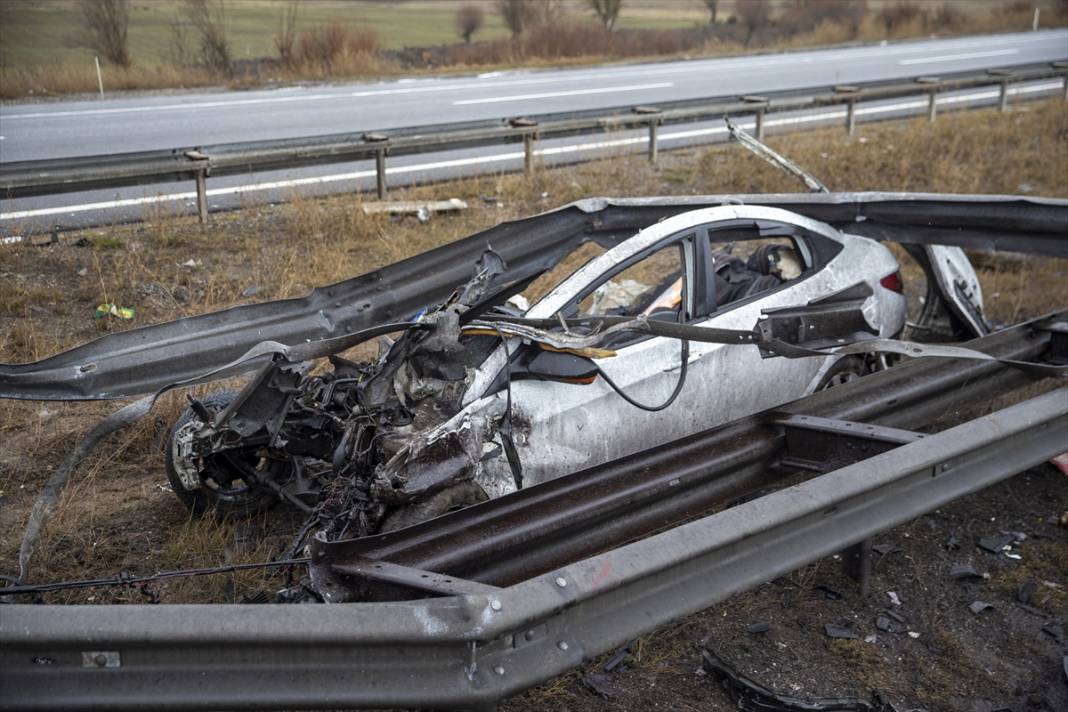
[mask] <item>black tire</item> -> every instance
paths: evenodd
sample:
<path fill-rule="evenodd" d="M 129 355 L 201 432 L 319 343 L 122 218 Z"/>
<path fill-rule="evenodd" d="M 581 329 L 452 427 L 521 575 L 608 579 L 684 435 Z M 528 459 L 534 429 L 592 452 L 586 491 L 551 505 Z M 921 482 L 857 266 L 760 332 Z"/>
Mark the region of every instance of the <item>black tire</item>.
<path fill-rule="evenodd" d="M 846 356 L 835 362 L 823 377 L 815 390 L 820 391 L 846 383 L 869 374 L 871 371 L 865 359 L 860 356 Z"/>
<path fill-rule="evenodd" d="M 165 468 L 169 482 L 176 496 L 189 509 L 198 515 L 212 509 L 218 516 L 237 515 L 243 516 L 267 509 L 278 501 L 278 495 L 271 489 L 251 484 L 241 478 L 241 470 L 258 471 L 259 476 L 279 479 L 289 467 L 288 462 L 274 461 L 264 464 L 254 452 L 236 450 L 218 454 L 206 459 L 199 471 L 201 486 L 197 489 L 187 489 L 178 472 L 175 460 L 176 438 L 181 430 L 192 422 L 199 422 L 199 418 L 191 408 L 187 408 L 175 424 L 168 438 L 165 455 Z M 231 390 L 211 394 L 200 401 L 212 413 L 220 412 L 234 400 L 237 394 Z"/>

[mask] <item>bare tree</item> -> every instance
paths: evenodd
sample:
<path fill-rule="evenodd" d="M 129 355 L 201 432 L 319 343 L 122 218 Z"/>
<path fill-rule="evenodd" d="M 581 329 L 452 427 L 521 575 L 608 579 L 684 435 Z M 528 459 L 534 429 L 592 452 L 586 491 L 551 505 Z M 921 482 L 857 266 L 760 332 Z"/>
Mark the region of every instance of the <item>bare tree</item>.
<path fill-rule="evenodd" d="M 736 0 L 736 10 L 739 20 L 746 28 L 745 46 L 749 45 L 756 32 L 765 26 L 769 19 L 769 6 L 767 0 Z"/>
<path fill-rule="evenodd" d="M 709 12 L 710 17 L 708 23 L 714 25 L 717 20 L 719 0 L 703 0 L 704 3 Z"/>
<path fill-rule="evenodd" d="M 612 30 L 618 17 L 622 4 L 622 0 L 588 0 L 590 6 L 607 30 Z"/>
<path fill-rule="evenodd" d="M 232 74 L 232 61 L 227 33 L 226 6 L 225 0 L 184 0 L 183 13 L 198 35 L 200 42 L 200 58 L 202 63 L 227 75 Z"/>
<path fill-rule="evenodd" d="M 471 36 L 482 27 L 484 19 L 483 11 L 479 6 L 471 4 L 466 4 L 459 7 L 455 16 L 455 21 L 458 32 L 466 44 L 470 44 Z"/>
<path fill-rule="evenodd" d="M 129 16 L 129 0 L 80 0 L 79 4 L 82 16 L 83 30 L 78 39 L 78 44 L 94 50 L 104 56 L 106 60 L 118 66 L 129 68 L 132 63 L 128 50 L 127 35 Z"/>
<path fill-rule="evenodd" d="M 496 0 L 496 8 L 506 26 L 511 32 L 513 38 L 517 37 L 525 29 L 539 25 L 554 23 L 561 17 L 563 8 L 563 0 Z"/>
<path fill-rule="evenodd" d="M 277 33 L 274 37 L 274 43 L 280 59 L 286 66 L 293 66 L 295 58 L 294 54 L 297 32 L 297 24 L 299 5 L 298 0 L 290 0 L 282 6 L 279 18 L 279 28 Z"/>
<path fill-rule="evenodd" d="M 497 0 L 496 5 L 498 12 L 501 16 L 503 22 L 509 29 L 513 38 L 517 37 L 522 32 L 526 18 L 525 7 L 526 3 L 525 0 Z"/>

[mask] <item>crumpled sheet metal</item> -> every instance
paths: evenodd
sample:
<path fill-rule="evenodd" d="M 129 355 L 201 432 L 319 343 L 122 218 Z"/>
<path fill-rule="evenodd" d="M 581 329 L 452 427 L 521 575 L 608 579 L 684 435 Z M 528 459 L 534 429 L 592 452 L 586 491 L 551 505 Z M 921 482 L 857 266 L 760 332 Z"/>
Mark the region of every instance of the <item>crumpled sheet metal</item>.
<path fill-rule="evenodd" d="M 255 361 L 219 371 L 259 342 L 270 341 L 291 344 L 343 336 L 383 322 L 399 321 L 445 299 L 469 277 L 470 267 L 487 248 L 492 248 L 511 266 L 503 277 L 518 282 L 549 267 L 587 240 L 611 245 L 664 218 L 689 210 L 732 202 L 780 207 L 831 224 L 847 232 L 890 241 L 960 245 L 979 249 L 1001 249 L 1068 257 L 1068 201 L 1010 196 L 967 196 L 903 193 L 831 193 L 821 194 L 728 195 L 631 199 L 589 198 L 543 214 L 498 225 L 474 235 L 352 279 L 316 289 L 306 297 L 244 306 L 109 335 L 40 361 L 23 364 L 0 364 L 0 397 L 43 400 L 88 400 L 118 398 L 150 393 L 174 381 L 200 378 L 209 371 L 217 379 L 256 367 Z"/>

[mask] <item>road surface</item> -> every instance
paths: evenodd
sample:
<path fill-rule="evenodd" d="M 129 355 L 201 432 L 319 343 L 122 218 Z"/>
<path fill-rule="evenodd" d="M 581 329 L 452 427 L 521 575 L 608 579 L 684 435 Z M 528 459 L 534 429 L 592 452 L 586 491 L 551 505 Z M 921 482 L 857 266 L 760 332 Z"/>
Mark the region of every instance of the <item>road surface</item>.
<path fill-rule="evenodd" d="M 751 56 L 561 70 L 497 72 L 482 75 L 235 92 L 174 93 L 94 100 L 0 105 L 0 162 L 53 158 L 358 131 L 564 111 L 630 106 L 686 99 L 740 95 L 954 73 L 989 68 L 1068 59 L 1068 30 L 1045 31 Z M 145 203 L 187 202 L 188 186 L 164 185 L 0 201 L 0 222 L 6 235 L 27 220 L 71 225 L 97 219 L 136 219 Z M 215 179 L 210 182 L 216 207 L 231 205 L 226 197 L 260 192 L 266 200 L 270 191 L 311 185 L 317 190 L 364 188 L 366 165 L 348 164 Z M 473 172 L 481 155 L 494 157 L 487 165 L 492 170 L 513 169 L 514 151 L 495 147 L 391 161 L 391 185 Z M 558 142 L 557 149 L 591 143 L 588 139 Z M 574 148 L 542 157 L 579 153 Z"/>

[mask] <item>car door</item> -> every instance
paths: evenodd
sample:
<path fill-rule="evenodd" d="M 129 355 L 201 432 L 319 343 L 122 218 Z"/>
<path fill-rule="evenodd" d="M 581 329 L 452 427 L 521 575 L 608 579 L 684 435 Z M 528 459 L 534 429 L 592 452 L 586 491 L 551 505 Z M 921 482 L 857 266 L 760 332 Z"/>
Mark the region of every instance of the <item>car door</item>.
<path fill-rule="evenodd" d="M 678 422 L 689 420 L 683 392 L 670 406 L 652 412 L 626 402 L 602 376 L 587 385 L 541 381 L 517 381 L 512 384 L 512 399 L 516 425 L 514 436 L 526 484 L 536 484 L 565 473 L 632 453 L 663 441 L 664 434 L 681 433 L 689 427 Z M 648 318 L 689 321 L 693 312 L 692 286 L 694 282 L 694 232 L 689 229 L 616 263 L 590 279 L 586 287 L 555 312 L 563 316 L 630 315 L 645 314 Z M 620 334 L 604 346 L 615 351 L 615 356 L 594 359 L 604 375 L 636 402 L 655 408 L 664 404 L 677 384 L 681 345 L 678 340 L 646 335 Z"/>

